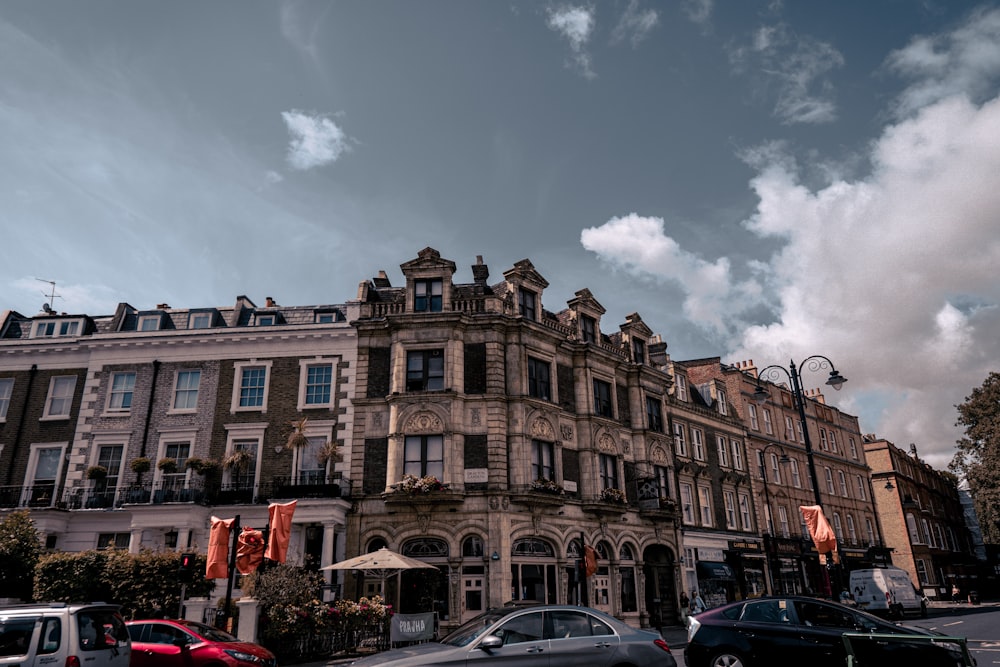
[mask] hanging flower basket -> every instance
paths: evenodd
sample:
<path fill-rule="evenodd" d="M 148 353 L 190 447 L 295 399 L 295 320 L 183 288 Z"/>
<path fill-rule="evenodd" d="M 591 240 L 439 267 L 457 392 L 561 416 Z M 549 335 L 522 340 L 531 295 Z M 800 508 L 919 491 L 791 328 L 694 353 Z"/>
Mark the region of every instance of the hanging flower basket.
<path fill-rule="evenodd" d="M 165 457 L 157 461 L 157 468 L 165 474 L 172 474 L 177 472 L 178 468 L 176 459 Z"/>
<path fill-rule="evenodd" d="M 87 479 L 94 480 L 102 480 L 106 478 L 108 474 L 108 470 L 106 467 L 99 465 L 89 466 L 86 472 Z"/>
<path fill-rule="evenodd" d="M 215 461 L 211 459 L 204 459 L 197 457 L 190 457 L 185 463 L 185 467 L 202 476 L 207 476 L 216 472 L 220 465 Z"/>
<path fill-rule="evenodd" d="M 146 457 L 137 457 L 131 461 L 130 466 L 132 471 L 140 475 L 149 471 L 152 467 L 151 460 Z"/>

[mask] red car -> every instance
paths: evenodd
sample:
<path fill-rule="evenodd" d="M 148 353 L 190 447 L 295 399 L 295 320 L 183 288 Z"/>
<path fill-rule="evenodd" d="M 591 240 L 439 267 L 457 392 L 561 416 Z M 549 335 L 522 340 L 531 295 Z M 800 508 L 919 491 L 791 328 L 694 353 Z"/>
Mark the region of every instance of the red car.
<path fill-rule="evenodd" d="M 132 642 L 132 651 L 130 667 L 277 667 L 276 658 L 269 650 L 255 643 L 244 642 L 223 631 L 204 624 L 186 620 L 135 620 L 126 623 Z"/>

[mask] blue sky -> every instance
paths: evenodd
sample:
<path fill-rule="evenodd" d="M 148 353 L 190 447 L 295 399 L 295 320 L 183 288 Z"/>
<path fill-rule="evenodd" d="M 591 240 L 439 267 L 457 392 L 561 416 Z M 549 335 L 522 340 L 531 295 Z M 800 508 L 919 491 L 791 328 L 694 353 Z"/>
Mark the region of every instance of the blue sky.
<path fill-rule="evenodd" d="M 760 366 L 824 354 L 851 380 L 830 402 L 861 417 L 862 429 L 918 451 L 940 468 L 954 451 L 956 405 L 1000 365 L 997 267 L 1000 261 L 1000 4 L 941 0 L 798 1 L 626 0 L 586 3 L 379 0 L 346 2 L 11 0 L 0 5 L 0 309 L 38 313 L 49 279 L 57 282 L 56 310 L 107 315 L 122 300 L 137 307 L 229 305 L 241 294 L 291 305 L 340 302 L 354 297 L 358 283 L 383 269 L 399 285 L 399 265 L 429 245 L 459 265 L 458 281 L 471 281 L 470 267 L 481 254 L 496 279 L 519 259 L 529 258 L 550 283 L 543 306 L 556 311 L 585 286 L 607 307 L 604 330 L 614 330 L 634 311 L 663 336 L 676 360 L 720 355 L 727 363 L 751 358 Z M 806 387 L 821 386 L 824 376 L 805 374 Z"/>

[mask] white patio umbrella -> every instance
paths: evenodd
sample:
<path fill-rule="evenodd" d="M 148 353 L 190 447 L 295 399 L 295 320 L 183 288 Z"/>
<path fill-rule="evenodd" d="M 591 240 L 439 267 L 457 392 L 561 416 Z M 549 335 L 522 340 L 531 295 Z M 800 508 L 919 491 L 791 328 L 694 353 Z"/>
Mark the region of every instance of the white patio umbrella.
<path fill-rule="evenodd" d="M 400 554 L 383 547 L 377 551 L 365 554 L 323 567 L 322 570 L 356 570 L 381 581 L 383 593 L 385 592 L 385 580 L 392 575 L 399 575 L 403 570 L 420 569 L 437 569 L 434 565 Z M 396 609 L 398 610 L 400 600 L 396 599 Z M 397 584 L 397 599 L 399 594 L 399 588 Z"/>

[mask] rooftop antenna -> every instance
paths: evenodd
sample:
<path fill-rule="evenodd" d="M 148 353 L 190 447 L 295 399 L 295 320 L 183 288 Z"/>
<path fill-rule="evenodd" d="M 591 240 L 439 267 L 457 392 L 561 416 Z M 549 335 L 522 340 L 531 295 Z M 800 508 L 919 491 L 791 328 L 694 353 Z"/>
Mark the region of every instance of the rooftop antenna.
<path fill-rule="evenodd" d="M 64 298 L 60 295 L 56 294 L 56 282 L 54 281 L 43 279 L 39 279 L 36 277 L 35 279 L 41 282 L 49 283 L 52 292 L 48 293 L 43 292 L 41 293 L 49 299 L 48 304 L 43 304 L 43 310 L 48 313 L 52 311 L 52 307 L 55 298 Z"/>

